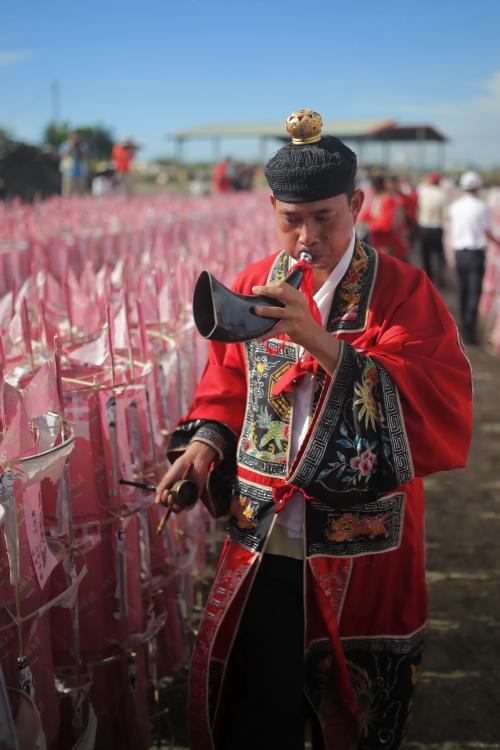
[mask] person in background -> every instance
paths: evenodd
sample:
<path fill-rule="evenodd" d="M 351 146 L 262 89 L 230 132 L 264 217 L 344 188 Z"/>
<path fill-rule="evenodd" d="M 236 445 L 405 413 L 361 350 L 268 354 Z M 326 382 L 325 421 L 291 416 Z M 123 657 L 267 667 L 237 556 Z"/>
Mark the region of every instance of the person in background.
<path fill-rule="evenodd" d="M 101 162 L 96 167 L 96 173 L 91 184 L 91 192 L 94 197 L 100 197 L 111 194 L 114 190 L 115 186 L 115 171 L 113 167 L 106 162 Z"/>
<path fill-rule="evenodd" d="M 480 195 L 482 180 L 479 174 L 473 171 L 466 171 L 460 178 L 460 187 L 464 194 L 449 207 L 451 245 L 454 251 L 458 280 L 459 304 L 462 333 L 466 343 L 477 344 L 479 340 L 477 326 L 478 310 L 485 267 L 486 248 L 488 239 L 498 245 L 500 241 L 492 232 L 492 220 L 490 210 Z"/>
<path fill-rule="evenodd" d="M 233 189 L 236 191 L 249 191 L 253 189 L 254 172 L 254 168 L 252 164 L 247 164 L 243 162 L 238 162 L 235 166 L 235 175 L 233 181 Z"/>
<path fill-rule="evenodd" d="M 445 284 L 445 278 L 446 264 L 443 241 L 443 227 L 446 211 L 447 202 L 445 193 L 440 186 L 441 177 L 439 173 L 434 172 L 422 183 L 418 187 L 418 206 L 417 215 L 422 265 L 428 276 L 438 287 L 443 288 Z"/>
<path fill-rule="evenodd" d="M 67 141 L 62 144 L 59 150 L 60 160 L 59 167 L 62 179 L 61 190 L 63 198 L 73 195 L 82 195 L 85 191 L 87 172 L 88 150 L 86 145 L 82 140 L 78 131 L 74 131 L 69 134 Z"/>
<path fill-rule="evenodd" d="M 368 240 L 372 246 L 376 248 L 378 252 L 394 256 L 402 260 L 406 257 L 408 246 L 405 236 L 404 210 L 391 185 L 388 190 L 388 182 L 383 175 L 376 175 L 372 180 L 373 198 L 367 209 L 363 211 L 360 217 L 360 221 L 368 226 Z"/>
<path fill-rule="evenodd" d="M 393 175 L 387 178 L 387 188 L 389 193 L 393 198 L 395 202 L 395 209 L 393 221 L 393 232 L 395 236 L 394 253 L 399 259 L 406 260 L 410 249 L 410 239 L 415 224 L 416 202 L 412 194 L 404 192 L 401 180 L 398 175 Z"/>
<path fill-rule="evenodd" d="M 221 193 L 231 192 L 233 189 L 233 180 L 235 168 L 231 158 L 227 157 L 215 165 L 213 175 L 213 180 L 214 192 Z"/>
<path fill-rule="evenodd" d="M 127 195 L 132 193 L 131 169 L 132 163 L 139 147 L 129 136 L 113 146 L 111 158 L 116 177 L 116 183 L 119 189 Z"/>
<path fill-rule="evenodd" d="M 416 187 L 407 179 L 397 178 L 398 189 L 402 204 L 404 208 L 407 233 L 408 247 L 408 252 L 411 252 L 416 240 L 417 232 L 417 207 L 418 199 Z"/>

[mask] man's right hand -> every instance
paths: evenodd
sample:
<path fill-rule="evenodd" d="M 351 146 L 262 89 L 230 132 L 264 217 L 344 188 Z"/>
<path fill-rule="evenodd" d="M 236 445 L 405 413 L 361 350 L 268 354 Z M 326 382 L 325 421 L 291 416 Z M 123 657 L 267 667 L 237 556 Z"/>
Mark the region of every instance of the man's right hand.
<path fill-rule="evenodd" d="M 184 453 L 178 458 L 174 462 L 164 475 L 157 487 L 155 499 L 155 503 L 161 503 L 168 508 L 172 508 L 173 512 L 177 513 L 182 510 L 181 506 L 177 505 L 174 498 L 169 490 L 177 480 L 182 479 L 185 468 L 188 463 L 192 463 L 192 468 L 187 478 L 194 482 L 197 486 L 200 495 L 205 486 L 210 466 L 214 460 L 218 455 L 214 448 L 204 443 L 194 440 L 187 447 Z"/>

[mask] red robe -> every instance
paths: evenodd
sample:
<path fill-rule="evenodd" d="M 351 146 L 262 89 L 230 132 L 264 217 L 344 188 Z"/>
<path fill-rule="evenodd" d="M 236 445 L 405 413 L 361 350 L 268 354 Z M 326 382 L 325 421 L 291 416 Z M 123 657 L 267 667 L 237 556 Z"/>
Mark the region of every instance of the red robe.
<path fill-rule="evenodd" d="M 322 390 L 315 404 L 310 429 L 292 466 L 288 468 L 288 442 L 292 411 L 286 396 L 272 397 L 273 384 L 295 362 L 295 348 L 277 345 L 211 343 L 208 363 L 191 409 L 174 434 L 172 450 L 181 450 L 198 429 L 236 436 L 237 476 L 233 483 L 230 528 L 193 654 L 189 711 L 193 750 L 216 748 L 217 720 L 224 673 L 241 612 L 276 517 L 273 489 L 287 483 L 304 490 L 306 497 L 305 537 L 306 629 L 306 693 L 320 720 L 326 750 L 346 750 L 383 733 L 389 747 L 399 747 L 410 708 L 412 691 L 418 672 L 428 603 L 424 574 L 423 495 L 421 476 L 465 465 L 471 434 L 471 380 L 469 364 L 460 346 L 456 325 L 425 273 L 357 242 L 351 264 L 335 292 L 327 328 L 344 342 L 333 378 L 320 371 L 317 377 Z M 235 291 L 249 294 L 253 285 L 282 278 L 288 269 L 288 255 L 282 253 L 253 264 L 236 279 Z"/>
<path fill-rule="evenodd" d="M 360 220 L 368 225 L 370 242 L 381 252 L 393 255 L 400 259 L 405 259 L 409 248 L 407 234 L 406 211 L 401 197 L 385 193 L 380 195 L 375 194 L 369 206 L 363 213 Z"/>

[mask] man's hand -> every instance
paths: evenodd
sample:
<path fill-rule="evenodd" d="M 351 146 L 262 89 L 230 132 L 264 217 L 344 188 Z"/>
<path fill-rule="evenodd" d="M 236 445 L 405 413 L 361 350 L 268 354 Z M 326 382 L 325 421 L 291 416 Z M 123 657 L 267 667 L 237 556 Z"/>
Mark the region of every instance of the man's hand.
<path fill-rule="evenodd" d="M 170 508 L 176 513 L 180 512 L 183 509 L 175 503 L 174 498 L 169 490 L 175 482 L 182 478 L 186 466 L 190 461 L 192 464 L 192 469 L 188 478 L 196 484 L 200 495 L 205 485 L 208 473 L 211 464 L 217 456 L 217 452 L 210 446 L 204 443 L 193 441 L 187 447 L 185 451 L 180 457 L 176 459 L 172 465 L 167 471 L 158 485 L 155 498 L 155 503 L 162 503 L 165 507 Z"/>
<path fill-rule="evenodd" d="M 299 291 L 283 281 L 281 282 L 274 282 L 264 286 L 254 286 L 251 291 L 255 294 L 273 297 L 283 303 L 284 307 L 278 307 L 263 305 L 256 305 L 254 309 L 255 313 L 264 317 L 277 318 L 281 320 L 267 335 L 258 340 L 263 341 L 281 334 L 286 333 L 293 342 L 307 349 L 314 330 L 321 327 L 312 317 L 306 297 Z"/>
<path fill-rule="evenodd" d="M 306 297 L 302 293 L 283 281 L 271 283 L 264 286 L 254 286 L 252 290 L 254 294 L 270 296 L 275 298 L 284 304 L 284 308 L 264 305 L 256 305 L 254 309 L 255 313 L 264 317 L 278 318 L 280 322 L 267 334 L 258 340 L 264 341 L 286 333 L 291 341 L 307 350 L 331 376 L 335 370 L 341 345 L 335 335 L 329 333 L 320 325 L 312 317 Z"/>

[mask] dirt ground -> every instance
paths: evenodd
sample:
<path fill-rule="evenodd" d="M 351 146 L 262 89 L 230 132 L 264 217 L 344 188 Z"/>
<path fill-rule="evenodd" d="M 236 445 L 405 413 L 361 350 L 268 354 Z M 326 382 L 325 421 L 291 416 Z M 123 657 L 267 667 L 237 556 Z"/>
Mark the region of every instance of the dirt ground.
<path fill-rule="evenodd" d="M 500 750 L 500 553 L 498 541 L 500 534 L 500 357 L 493 357 L 485 346 L 469 348 L 475 388 L 474 435 L 467 469 L 435 475 L 426 480 L 426 531 L 428 556 L 427 573 L 430 601 L 430 618 L 421 682 L 416 692 L 412 728 L 403 750 Z M 455 299 L 452 287 L 443 294 L 453 313 Z M 177 723 L 181 724 L 182 700 L 177 707 Z"/>

